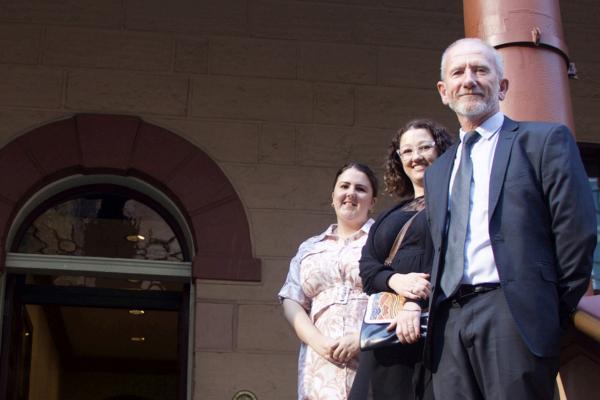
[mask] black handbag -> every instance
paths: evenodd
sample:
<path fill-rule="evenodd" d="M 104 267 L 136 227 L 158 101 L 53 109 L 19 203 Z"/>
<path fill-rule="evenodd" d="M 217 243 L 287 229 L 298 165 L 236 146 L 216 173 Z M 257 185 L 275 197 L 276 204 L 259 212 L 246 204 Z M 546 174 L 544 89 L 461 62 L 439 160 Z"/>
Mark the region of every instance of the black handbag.
<path fill-rule="evenodd" d="M 372 350 L 388 346 L 401 345 L 395 331 L 387 331 L 388 322 L 366 322 L 371 319 L 367 317 L 367 313 L 365 313 L 360 333 L 360 349 L 364 351 Z M 399 232 L 390 251 L 390 252 L 384 263 L 387 266 L 391 265 L 392 261 L 401 245 L 407 231 L 414 219 L 421 211 L 421 210 L 416 213 L 407 221 Z M 420 328 L 421 326 L 421 338 L 426 335 L 428 317 L 428 313 L 421 313 Z M 405 302 L 405 298 L 397 294 L 386 292 L 388 296 L 393 296 L 397 297 L 396 301 L 400 306 L 393 307 L 396 311 Z M 379 294 L 377 293 L 370 296 L 371 303 Z"/>
<path fill-rule="evenodd" d="M 395 331 L 387 331 L 388 323 L 369 323 L 363 321 L 360 334 L 360 347 L 361 351 L 365 351 L 372 350 L 395 345 L 401 345 Z M 420 318 L 421 338 L 426 336 L 428 317 L 428 313 L 422 313 Z"/>

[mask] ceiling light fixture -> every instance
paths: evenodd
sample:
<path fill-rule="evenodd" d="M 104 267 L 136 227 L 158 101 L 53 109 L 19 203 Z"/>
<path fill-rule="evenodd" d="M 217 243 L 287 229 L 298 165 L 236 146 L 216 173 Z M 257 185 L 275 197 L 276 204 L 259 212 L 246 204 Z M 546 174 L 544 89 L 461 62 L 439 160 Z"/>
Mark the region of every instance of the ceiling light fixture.
<path fill-rule="evenodd" d="M 128 241 L 132 242 L 136 242 L 145 240 L 145 236 L 144 236 L 140 234 L 131 234 L 133 235 L 128 235 L 124 238 Z"/>
<path fill-rule="evenodd" d="M 130 309 L 129 312 L 130 315 L 139 316 L 144 315 L 145 313 L 145 311 L 140 309 Z"/>
<path fill-rule="evenodd" d="M 131 341 L 137 343 L 141 343 L 145 342 L 146 338 L 142 336 L 134 336 L 130 338 Z"/>

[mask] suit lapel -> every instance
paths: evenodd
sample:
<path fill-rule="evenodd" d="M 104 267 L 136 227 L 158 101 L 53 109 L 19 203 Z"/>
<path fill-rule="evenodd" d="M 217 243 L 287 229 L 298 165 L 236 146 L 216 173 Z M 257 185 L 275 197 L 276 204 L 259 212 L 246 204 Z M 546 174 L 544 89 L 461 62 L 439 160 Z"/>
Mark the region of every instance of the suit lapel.
<path fill-rule="evenodd" d="M 511 150 L 514 140 L 517 135 L 518 123 L 506 117 L 499 134 L 498 142 L 496 148 L 493 161 L 490 179 L 488 212 L 489 220 L 491 220 L 501 192 L 508 164 L 510 158 Z"/>

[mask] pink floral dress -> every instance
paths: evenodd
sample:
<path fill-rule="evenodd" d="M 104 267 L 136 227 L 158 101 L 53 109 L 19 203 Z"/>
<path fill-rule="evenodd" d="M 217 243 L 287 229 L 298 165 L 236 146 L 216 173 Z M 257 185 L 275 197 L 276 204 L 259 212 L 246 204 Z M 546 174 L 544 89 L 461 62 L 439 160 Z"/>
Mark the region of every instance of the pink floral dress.
<path fill-rule="evenodd" d="M 315 326 L 325 335 L 335 339 L 359 331 L 367 302 L 367 296 L 363 293 L 358 265 L 362 248 L 366 241 L 369 229 L 373 222 L 370 218 L 360 230 L 348 239 L 339 239 L 335 233 L 336 225 L 332 225 L 320 235 L 310 238 L 301 244 L 297 253 L 290 263 L 290 269 L 285 283 L 279 293 L 280 301 L 286 298 L 297 302 L 305 309 Z M 348 396 L 358 367 L 358 357 L 345 364 L 334 364 L 323 358 L 306 344 L 302 343 L 299 356 L 298 400 L 345 400 Z"/>

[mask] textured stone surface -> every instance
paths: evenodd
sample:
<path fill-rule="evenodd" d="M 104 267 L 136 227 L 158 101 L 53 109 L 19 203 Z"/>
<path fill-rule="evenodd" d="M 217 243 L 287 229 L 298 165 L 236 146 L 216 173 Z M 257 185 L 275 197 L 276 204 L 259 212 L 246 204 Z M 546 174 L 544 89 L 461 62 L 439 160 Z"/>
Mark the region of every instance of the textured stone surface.
<path fill-rule="evenodd" d="M 58 0 L 49 2 L 44 0 L 5 0 L 0 3 L 0 20 L 24 23 L 49 24 L 71 25 L 75 26 L 110 27 L 118 28 L 123 24 L 122 6 L 123 0 L 105 0 L 101 1 L 91 0 Z"/>
<path fill-rule="evenodd" d="M 563 23 L 568 24 L 576 24 L 586 28 L 593 27 L 597 28 L 600 17 L 600 9 L 594 0 L 572 0 L 570 1 L 560 1 L 559 3 L 561 11 Z"/>
<path fill-rule="evenodd" d="M 171 57 L 173 50 L 173 42 L 171 38 L 163 35 L 117 31 L 101 31 L 86 29 L 62 28 L 48 28 L 46 32 L 46 38 L 44 42 L 44 64 L 82 67 L 158 71 L 165 71 L 171 69 Z"/>
<path fill-rule="evenodd" d="M 419 48 L 442 49 L 452 42 L 464 36 L 463 17 L 459 14 L 446 14 L 404 9 L 391 11 L 387 9 L 372 8 L 356 11 L 355 20 L 354 35 L 358 43 L 366 43 L 388 45 L 408 45 Z"/>
<path fill-rule="evenodd" d="M 319 4 L 281 1 L 265 0 L 258 0 L 251 3 L 249 15 L 250 19 L 251 33 L 258 36 L 264 37 L 315 41 L 348 42 L 352 40 L 354 36 L 353 32 L 356 9 L 332 4 Z"/>
<path fill-rule="evenodd" d="M 295 44 L 288 41 L 222 37 L 216 37 L 210 40 L 210 71 L 216 74 L 250 76 L 295 79 L 297 74 L 297 66 L 298 50 Z"/>
<path fill-rule="evenodd" d="M 0 109 L 0 120 L 3 122 L 0 125 L 0 148 L 24 133 L 28 132 L 41 124 L 46 124 L 56 119 L 63 117 L 64 113 L 60 111 L 30 110 L 21 109 Z"/>
<path fill-rule="evenodd" d="M 166 6 L 163 0 L 126 0 L 124 4 L 125 10 L 125 27 L 135 30 L 176 32 L 198 34 L 196 33 L 242 34 L 247 32 L 247 0 L 222 0 L 218 1 L 206 0 L 173 0 Z"/>
<path fill-rule="evenodd" d="M 198 236 L 196 269 L 207 276 L 249 279 L 245 271 L 257 272 L 255 260 L 247 254 L 239 261 L 227 256 L 243 249 L 262 261 L 260 282 L 196 280 L 195 356 L 193 374 L 194 399 L 231 399 L 237 390 L 252 389 L 261 400 L 295 398 L 298 341 L 282 317 L 276 297 L 288 271 L 289 261 L 302 241 L 321 232 L 336 219 L 329 205 L 334 172 L 351 158 L 370 164 L 381 179 L 381 166 L 391 136 L 400 125 L 415 117 L 433 117 L 455 131 L 458 124 L 452 112 L 442 105 L 435 89 L 442 47 L 463 35 L 461 0 L 174 0 L 168 3 L 160 0 L 0 0 L 0 147 L 10 149 L 16 157 L 2 158 L 1 179 L 0 226 L 7 226 L 14 213 L 12 202 L 27 194 L 28 185 L 43 175 L 80 162 L 80 142 L 62 139 L 72 134 L 68 127 L 58 126 L 34 144 L 12 142 L 27 132 L 62 117 L 83 112 L 130 115 L 157 126 L 136 136 L 137 151 L 131 155 L 135 173 L 151 178 L 180 204 L 193 204 L 188 221 Z M 579 81 L 570 81 L 578 140 L 600 143 L 600 91 L 597 77 L 600 64 L 598 19 L 600 4 L 594 0 L 568 0 L 560 3 L 570 58 L 579 66 Z M 251 240 L 237 241 L 244 236 L 232 223 L 236 218 L 248 223 Z M 394 199 L 381 194 L 375 215 L 395 203 Z M 109 158 L 119 157 L 121 168 L 127 157 L 107 146 L 102 152 Z M 231 184 L 226 190 L 212 179 L 220 170 Z M 213 203 L 237 198 L 236 208 L 226 209 Z M 197 148 L 216 164 L 192 159 Z M 165 141 L 163 128 L 180 136 L 180 140 Z"/>
<path fill-rule="evenodd" d="M 39 55 L 41 32 L 41 28 L 37 26 L 27 25 L 5 24 L 7 25 L 0 25 L 0 63 L 34 64 L 38 62 Z"/>
<path fill-rule="evenodd" d="M 295 126 L 291 125 L 265 123 L 261 125 L 259 136 L 259 162 L 263 163 L 286 164 L 290 165 L 294 164 L 296 158 L 295 153 L 296 133 Z"/>
<path fill-rule="evenodd" d="M 351 83 L 372 84 L 376 84 L 377 64 L 377 48 L 366 46 L 355 46 L 340 44 L 318 43 L 308 43 L 300 46 L 299 69 L 299 78 L 314 81 L 329 81 Z"/>
<path fill-rule="evenodd" d="M 239 390 L 248 390 L 255 394 L 259 400 L 275 400 L 292 399 L 296 396 L 297 380 L 297 356 L 295 352 L 283 353 L 228 353 L 198 352 L 195 356 L 195 366 L 194 399 L 211 400 L 231 399 Z"/>
<path fill-rule="evenodd" d="M 427 50 L 402 47 L 380 47 L 378 53 L 378 77 L 379 83 L 383 86 L 398 86 L 416 88 L 433 89 L 440 78 L 440 55 L 438 50 Z"/>
<path fill-rule="evenodd" d="M 159 114 L 168 115 L 184 115 L 186 111 L 188 86 L 188 79 L 165 75 L 138 74 L 132 73 L 103 71 L 73 71 L 68 74 L 67 107 L 73 109 L 95 111 L 104 111 Z"/>
<path fill-rule="evenodd" d="M 247 350 L 256 350 L 277 352 L 280 351 L 290 351 L 299 346 L 299 341 L 292 329 L 284 318 L 281 305 L 268 305 L 251 304 L 238 306 L 238 325 L 237 348 L 242 351 Z M 268 325 L 269 329 L 265 329 Z"/>
<path fill-rule="evenodd" d="M 195 342 L 194 340 L 195 351 L 199 351 L 208 349 L 213 350 L 218 350 L 231 351 L 233 347 L 234 311 L 235 306 L 231 304 L 210 303 L 199 300 L 196 302 L 195 335 Z M 198 291 L 201 296 L 203 294 Z"/>
<path fill-rule="evenodd" d="M 203 117 L 263 120 L 295 122 L 310 122 L 312 114 L 312 86 L 305 82 L 266 79 L 205 76 L 193 78 L 192 116 Z"/>
<path fill-rule="evenodd" d="M 297 151 L 299 164 L 309 166 L 324 166 L 331 167 L 333 172 L 350 160 L 360 161 L 376 168 L 383 164 L 383 160 L 389 141 L 395 129 L 378 129 L 363 127 L 350 128 L 314 126 L 303 126 L 297 128 Z"/>
<path fill-rule="evenodd" d="M 583 61 L 587 61 L 600 62 L 600 52 L 591 49 L 591 44 L 596 43 L 600 35 L 600 28 L 597 24 L 594 26 L 582 26 L 576 22 L 564 24 L 565 30 L 565 38 L 569 48 L 569 53 L 571 60 L 578 64 Z M 590 12 L 594 12 L 591 9 Z"/>
<path fill-rule="evenodd" d="M 433 87 L 429 89 L 396 88 L 386 87 L 364 87 L 357 88 L 357 123 L 364 126 L 381 127 L 396 129 L 410 119 L 424 117 L 433 118 L 449 126 L 456 126 L 456 116 L 440 102 L 438 91 Z"/>
<path fill-rule="evenodd" d="M 43 126 L 35 130 L 29 134 L 23 135 L 17 139 L 22 148 L 26 148 L 35 163 L 45 176 L 55 174 L 64 169 L 72 167 L 81 163 L 82 154 L 78 138 L 76 123 L 74 119 L 69 118 L 57 121 Z M 60 157 L 55 156 L 60 153 Z"/>
<path fill-rule="evenodd" d="M 59 108 L 61 104 L 63 79 L 62 72 L 56 69 L 52 68 L 25 66 L 12 66 L 0 65 L 0 106 L 34 107 L 54 109 Z"/>
<path fill-rule="evenodd" d="M 253 34 L 268 37 L 317 41 L 346 42 L 395 45 L 410 43 L 412 47 L 439 49 L 464 35 L 462 17 L 461 13 L 436 13 L 407 9 L 392 9 L 380 7 L 361 7 L 335 4 L 299 2 L 292 3 L 269 0 L 260 0 L 253 3 L 250 12 L 250 20 Z M 431 27 L 435 27 L 435 34 L 431 34 Z"/>
<path fill-rule="evenodd" d="M 294 211 L 256 210 L 250 210 L 251 231 L 254 239 L 255 256 L 260 257 L 265 256 L 292 257 L 296 252 L 300 244 L 308 238 L 318 234 L 325 230 L 330 224 L 335 222 L 335 218 L 333 210 L 329 213 L 325 213 Z"/>
<path fill-rule="evenodd" d="M 177 119 L 151 119 L 157 124 L 179 134 L 203 150 L 212 158 L 219 161 L 226 161 L 248 163 L 257 163 L 258 133 L 259 129 L 258 124 L 233 121 L 212 121 Z"/>
<path fill-rule="evenodd" d="M 209 44 L 208 39 L 185 38 L 178 38 L 176 42 L 175 67 L 175 71 L 203 74 L 208 72 L 208 64 Z"/>
<path fill-rule="evenodd" d="M 314 90 L 313 121 L 317 123 L 339 125 L 352 125 L 354 122 L 354 107 L 355 103 L 354 88 L 348 85 L 318 84 L 314 84 Z"/>
<path fill-rule="evenodd" d="M 35 164 L 29 155 L 20 145 L 17 141 L 9 143 L 5 148 L 7 150 L 0 154 L 0 186 L 2 189 L 2 199 L 10 201 L 4 203 L 15 203 L 21 200 L 23 195 L 33 187 L 42 178 L 42 173 Z M 6 219 L 0 217 L 0 226 L 3 230 L 7 231 L 9 227 L 5 226 Z M 18 174 L 14 173 L 18 170 Z"/>
<path fill-rule="evenodd" d="M 328 211 L 331 201 L 330 196 L 333 177 L 335 173 L 335 169 L 313 168 L 300 168 L 278 165 L 233 165 L 225 165 L 225 170 L 240 194 L 245 200 L 246 206 L 250 208 L 271 209 L 282 209 L 317 210 Z"/>
<path fill-rule="evenodd" d="M 404 0 L 400 1 L 394 0 L 381 0 L 381 4 L 387 7 L 392 7 L 412 9 L 423 10 L 429 10 L 439 12 L 447 12 L 457 14 L 462 14 L 462 0 Z"/>
<path fill-rule="evenodd" d="M 600 143 L 600 131 L 598 127 L 599 122 L 596 117 L 597 114 L 600 109 L 600 100 L 596 99 L 582 98 L 577 97 L 573 99 L 574 116 L 575 126 L 575 135 L 578 141 Z"/>
<path fill-rule="evenodd" d="M 595 71 L 600 71 L 600 62 L 577 62 L 577 73 L 578 79 L 569 80 L 571 93 L 573 97 L 583 97 L 600 100 L 600 78 Z"/>
<path fill-rule="evenodd" d="M 231 282 L 225 283 L 206 280 L 196 280 L 196 291 L 204 298 L 227 301 L 235 301 L 240 303 L 253 302 L 266 302 L 275 303 L 277 300 L 277 295 L 287 275 L 290 258 L 286 257 L 280 257 L 274 258 L 262 257 L 262 278 L 261 282 Z"/>

